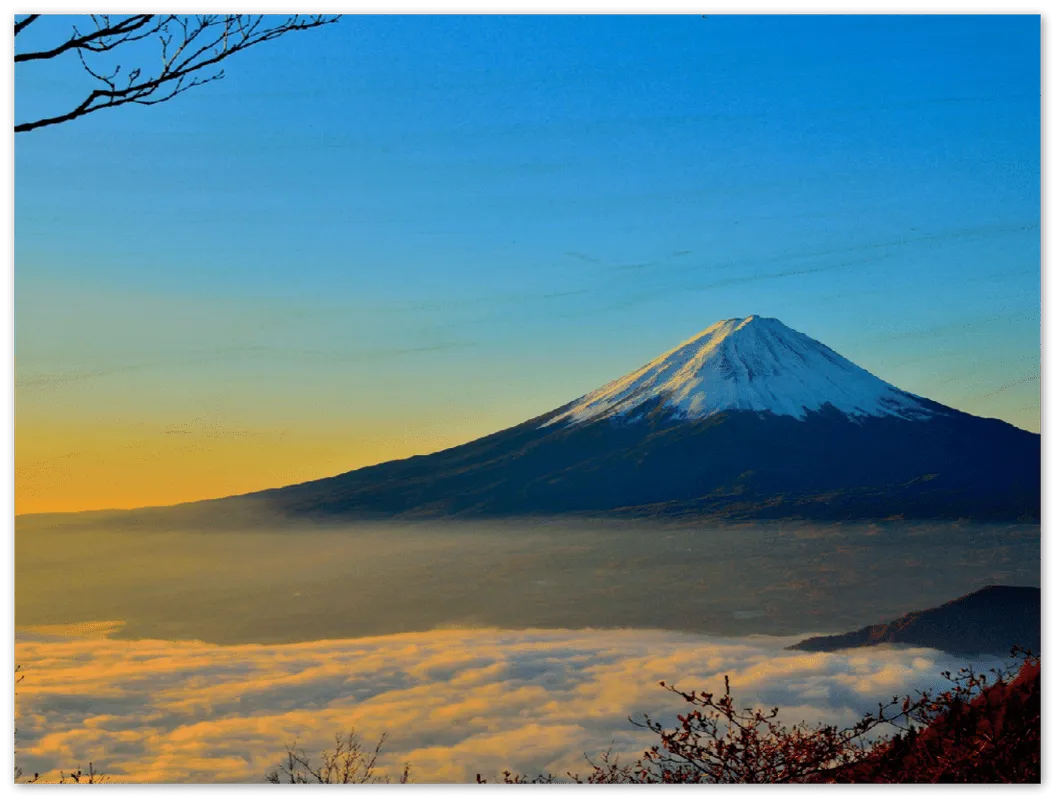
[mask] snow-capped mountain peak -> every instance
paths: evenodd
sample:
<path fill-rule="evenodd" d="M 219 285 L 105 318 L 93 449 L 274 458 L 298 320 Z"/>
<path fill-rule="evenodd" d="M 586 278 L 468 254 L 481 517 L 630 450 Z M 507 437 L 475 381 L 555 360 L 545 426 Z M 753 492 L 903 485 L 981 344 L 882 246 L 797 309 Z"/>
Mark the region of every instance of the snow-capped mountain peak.
<path fill-rule="evenodd" d="M 829 405 L 850 417 L 895 416 L 910 419 L 925 419 L 935 414 L 920 399 L 880 379 L 820 343 L 772 318 L 754 316 L 722 320 L 637 370 L 582 397 L 543 425 L 576 424 L 614 416 L 634 419 L 642 407 L 653 408 L 659 403 L 673 415 L 687 419 L 701 419 L 723 411 L 746 410 L 802 418 Z"/>

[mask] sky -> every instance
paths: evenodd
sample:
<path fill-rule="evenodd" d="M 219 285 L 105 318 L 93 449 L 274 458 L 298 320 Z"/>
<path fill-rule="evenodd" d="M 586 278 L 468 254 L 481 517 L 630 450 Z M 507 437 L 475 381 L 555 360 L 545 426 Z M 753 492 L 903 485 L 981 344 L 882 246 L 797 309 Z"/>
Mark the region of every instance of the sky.
<path fill-rule="evenodd" d="M 15 500 L 17 513 L 165 504 L 277 486 L 457 444 L 544 413 L 639 366 L 720 319 L 756 314 L 777 317 L 899 387 L 963 410 L 1040 430 L 1040 25 L 1038 17 L 688 17 L 356 17 L 261 46 L 229 61 L 225 78 L 156 107 L 125 107 L 15 137 Z M 15 72 L 15 121 L 63 108 L 86 87 L 77 60 L 19 65 Z M 67 35 L 71 19 L 43 19 L 19 37 L 19 49 Z"/>

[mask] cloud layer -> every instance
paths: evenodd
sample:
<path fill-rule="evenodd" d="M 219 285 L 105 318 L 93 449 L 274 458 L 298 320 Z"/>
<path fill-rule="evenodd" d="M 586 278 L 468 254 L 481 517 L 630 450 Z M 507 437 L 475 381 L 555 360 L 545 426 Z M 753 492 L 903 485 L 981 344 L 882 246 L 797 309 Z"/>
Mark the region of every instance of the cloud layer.
<path fill-rule="evenodd" d="M 705 690 L 721 689 L 723 674 L 729 674 L 738 703 L 781 707 L 783 720 L 849 722 L 894 695 L 940 683 L 939 672 L 959 665 L 948 656 L 928 649 L 873 649 L 834 654 L 808 654 L 783 650 L 792 640 L 767 637 L 725 639 L 656 631 L 569 631 L 451 630 L 293 644 L 220 646 L 198 642 L 98 638 L 111 628 L 101 624 L 81 631 L 50 630 L 20 635 L 15 654 L 27 675 L 17 691 L 18 763 L 27 773 L 76 768 L 92 761 L 115 781 L 186 782 L 257 782 L 276 766 L 286 744 L 295 740 L 310 753 L 329 746 L 335 734 L 355 727 L 367 742 L 388 731 L 385 762 L 393 773 L 407 760 L 417 782 L 472 781 L 478 772 L 491 777 L 503 771 L 585 771 L 584 754 L 595 755 L 607 749 L 634 756 L 653 743 L 653 736 L 628 723 L 645 712 L 670 724 L 682 702 L 658 686 L 660 680 Z"/>

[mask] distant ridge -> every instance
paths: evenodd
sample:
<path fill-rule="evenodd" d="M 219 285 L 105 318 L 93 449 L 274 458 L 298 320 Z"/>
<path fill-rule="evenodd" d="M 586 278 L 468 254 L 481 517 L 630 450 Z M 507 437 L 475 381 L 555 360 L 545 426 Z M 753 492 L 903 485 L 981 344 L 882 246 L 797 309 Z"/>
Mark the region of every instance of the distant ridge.
<path fill-rule="evenodd" d="M 1034 587 L 1003 586 L 991 585 L 935 608 L 912 612 L 888 623 L 873 625 L 847 634 L 809 638 L 788 648 L 811 652 L 829 651 L 891 643 L 928 647 L 959 655 L 984 653 L 1007 656 L 1014 645 L 1030 650 L 1035 655 L 1040 655 L 1041 637 L 1041 589 Z"/>

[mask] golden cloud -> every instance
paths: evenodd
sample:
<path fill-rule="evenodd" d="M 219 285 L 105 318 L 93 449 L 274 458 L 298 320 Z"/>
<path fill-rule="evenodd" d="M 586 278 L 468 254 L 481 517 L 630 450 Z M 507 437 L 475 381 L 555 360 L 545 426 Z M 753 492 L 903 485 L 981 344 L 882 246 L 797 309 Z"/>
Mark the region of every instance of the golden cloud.
<path fill-rule="evenodd" d="M 739 703 L 781 707 L 786 721 L 849 722 L 892 695 L 940 684 L 939 672 L 959 665 L 953 658 L 932 650 L 882 648 L 826 654 L 785 651 L 792 639 L 764 637 L 733 639 L 643 630 L 441 630 L 366 638 L 273 645 L 219 646 L 200 642 L 99 638 L 115 624 L 99 622 L 62 639 L 58 630 L 20 632 L 15 655 L 27 674 L 17 691 L 18 763 L 28 773 L 83 767 L 90 761 L 118 782 L 257 782 L 277 765 L 286 744 L 295 740 L 310 753 L 329 747 L 335 734 L 355 727 L 368 742 L 387 731 L 386 767 L 395 773 L 406 760 L 419 782 L 471 782 L 476 773 L 585 771 L 584 756 L 608 750 L 637 757 L 654 738 L 627 721 L 644 713 L 671 723 L 682 702 L 658 686 L 660 680 L 704 690 L 721 689 L 723 674 L 729 674 Z"/>

